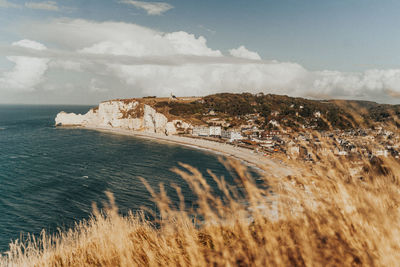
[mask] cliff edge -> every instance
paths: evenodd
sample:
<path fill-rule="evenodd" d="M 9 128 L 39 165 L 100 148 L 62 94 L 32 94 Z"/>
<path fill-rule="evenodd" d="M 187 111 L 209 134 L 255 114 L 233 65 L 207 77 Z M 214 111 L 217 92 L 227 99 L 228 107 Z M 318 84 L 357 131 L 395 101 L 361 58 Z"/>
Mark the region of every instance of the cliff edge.
<path fill-rule="evenodd" d="M 150 106 L 137 101 L 115 100 L 100 103 L 98 107 L 91 109 L 85 114 L 67 113 L 63 111 L 57 114 L 55 121 L 56 126 L 75 126 L 90 127 L 113 128 L 118 128 L 127 129 L 135 131 L 141 131 L 151 133 L 156 133 L 168 135 L 176 134 L 180 130 L 186 130 L 192 127 L 189 123 L 184 122 L 180 120 L 176 120 L 168 121 L 168 118 L 163 114 L 158 112 Z"/>

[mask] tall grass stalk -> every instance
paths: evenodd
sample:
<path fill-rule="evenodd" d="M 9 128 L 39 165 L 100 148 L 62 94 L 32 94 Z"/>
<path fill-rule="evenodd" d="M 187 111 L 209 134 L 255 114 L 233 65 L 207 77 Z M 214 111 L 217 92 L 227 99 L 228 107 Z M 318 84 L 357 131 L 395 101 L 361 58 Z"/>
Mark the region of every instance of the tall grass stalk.
<path fill-rule="evenodd" d="M 94 205 L 92 218 L 79 222 L 73 229 L 49 236 L 44 231 L 38 239 L 32 236 L 25 240 L 18 240 L 10 244 L 10 249 L 0 259 L 0 266 L 352 266 L 356 265 L 371 266 L 398 266 L 400 262 L 400 185 L 400 163 L 395 159 L 385 158 L 372 162 L 368 159 L 363 158 L 361 168 L 352 161 L 328 154 L 317 163 L 307 165 L 299 161 L 286 162 L 296 171 L 294 175 L 280 177 L 270 176 L 271 170 L 265 169 L 262 178 L 269 189 L 257 186 L 244 166 L 237 162 L 230 160 L 224 162 L 227 168 L 231 168 L 237 175 L 237 187 L 230 187 L 223 178 L 210 173 L 223 195 L 217 195 L 201 173 L 193 167 L 183 164 L 173 170 L 187 182 L 197 197 L 196 209 L 190 212 L 184 205 L 184 198 L 179 187 L 175 187 L 181 202 L 178 207 L 173 206 L 162 184 L 156 191 L 144 181 L 160 213 L 159 221 L 149 221 L 143 212 L 121 216 L 115 204 L 113 195 L 107 191 L 109 202 L 101 211 Z M 349 171 L 357 167 L 361 169 L 356 173 Z"/>

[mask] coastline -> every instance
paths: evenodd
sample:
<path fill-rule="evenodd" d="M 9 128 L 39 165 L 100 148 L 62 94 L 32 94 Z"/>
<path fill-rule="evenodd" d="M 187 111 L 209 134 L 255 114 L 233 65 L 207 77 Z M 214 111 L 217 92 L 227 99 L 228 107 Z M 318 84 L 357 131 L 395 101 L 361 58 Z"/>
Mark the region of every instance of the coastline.
<path fill-rule="evenodd" d="M 119 128 L 91 126 L 72 126 L 78 128 L 85 129 L 114 134 L 136 137 L 148 139 L 156 141 L 170 143 L 189 147 L 208 151 L 216 154 L 220 154 L 228 158 L 233 158 L 253 167 L 255 167 L 263 171 L 268 170 L 273 175 L 287 175 L 291 174 L 290 167 L 275 161 L 253 151 L 245 148 L 236 147 L 230 144 L 220 143 L 202 139 L 197 139 L 188 137 L 172 135 L 167 136 L 159 134 L 135 131 Z M 60 126 L 64 128 L 69 126 Z"/>

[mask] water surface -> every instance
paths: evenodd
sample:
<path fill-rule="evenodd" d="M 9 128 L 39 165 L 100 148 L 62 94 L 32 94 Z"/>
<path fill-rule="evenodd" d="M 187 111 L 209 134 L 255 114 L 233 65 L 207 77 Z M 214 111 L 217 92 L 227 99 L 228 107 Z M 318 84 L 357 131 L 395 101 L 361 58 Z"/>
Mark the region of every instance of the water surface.
<path fill-rule="evenodd" d="M 175 202 L 177 199 L 168 185 L 175 183 L 182 187 L 187 204 L 192 205 L 193 197 L 186 183 L 178 176 L 170 171 L 171 167 L 177 166 L 179 162 L 191 164 L 204 173 L 209 169 L 218 175 L 224 175 L 229 180 L 233 179 L 231 175 L 219 162 L 216 155 L 208 152 L 172 144 L 161 143 L 144 139 L 73 128 L 54 128 L 54 118 L 59 111 L 76 112 L 85 113 L 90 107 L 83 106 L 22 106 L 0 105 L 0 251 L 5 251 L 10 241 L 20 237 L 21 233 L 31 233 L 38 234 L 43 229 L 53 232 L 59 227 L 71 227 L 73 223 L 90 215 L 92 202 L 100 203 L 107 199 L 103 193 L 107 190 L 113 192 L 121 212 L 125 213 L 129 210 L 136 210 L 143 206 L 154 208 L 154 204 L 149 200 L 149 194 L 138 177 L 144 177 L 154 188 L 163 181 Z"/>

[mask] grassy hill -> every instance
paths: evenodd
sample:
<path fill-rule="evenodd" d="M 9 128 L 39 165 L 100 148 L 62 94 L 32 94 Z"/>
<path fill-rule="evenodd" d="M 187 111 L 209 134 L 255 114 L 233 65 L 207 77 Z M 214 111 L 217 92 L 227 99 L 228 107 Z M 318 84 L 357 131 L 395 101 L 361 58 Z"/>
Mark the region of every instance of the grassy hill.
<path fill-rule="evenodd" d="M 257 122 L 262 128 L 268 128 L 268 121 L 275 120 L 286 127 L 298 128 L 304 125 L 320 130 L 335 129 L 351 129 L 361 127 L 370 127 L 376 122 L 396 123 L 395 117 L 400 114 L 400 105 L 379 104 L 371 101 L 339 100 L 313 100 L 283 95 L 241 93 L 243 94 L 221 93 L 206 96 L 192 101 L 174 101 L 166 100 L 154 102 L 154 107 L 165 114 L 179 118 L 184 118 L 193 121 L 201 121 L 210 114 L 237 124 L 246 122 L 246 116 L 253 114 L 258 115 Z"/>

